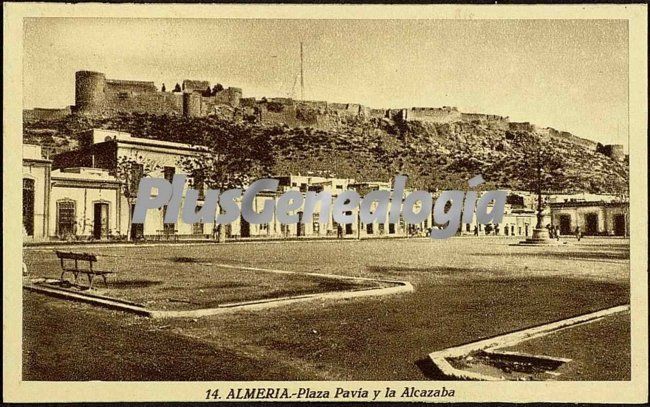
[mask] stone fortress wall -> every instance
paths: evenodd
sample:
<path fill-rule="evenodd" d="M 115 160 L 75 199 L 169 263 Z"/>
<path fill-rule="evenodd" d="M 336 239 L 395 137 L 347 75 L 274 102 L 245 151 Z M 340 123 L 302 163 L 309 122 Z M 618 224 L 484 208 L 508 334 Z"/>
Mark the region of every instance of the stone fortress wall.
<path fill-rule="evenodd" d="M 238 107 L 242 92 L 240 88 L 228 88 L 208 97 L 202 94 L 210 85 L 208 81 L 183 80 L 184 89 L 182 92 L 163 92 L 158 90 L 153 82 L 107 79 L 103 73 L 86 71 L 80 71 L 76 74 L 75 91 L 75 106 L 71 109 L 74 113 L 82 115 L 109 115 L 119 113 L 138 113 L 184 115 L 192 117 L 208 116 L 217 105 L 228 105 L 232 107 Z"/>
<path fill-rule="evenodd" d="M 455 107 L 418 107 L 394 109 L 382 109 L 372 108 L 359 104 L 301 100 L 280 97 L 259 99 L 242 97 L 242 89 L 230 87 L 209 95 L 210 82 L 202 80 L 183 80 L 181 92 L 163 92 L 158 90 L 153 82 L 107 79 L 103 72 L 77 71 L 75 79 L 75 105 L 65 109 L 40 109 L 24 110 L 24 120 L 50 120 L 64 117 L 69 114 L 110 116 L 119 113 L 138 113 L 178 115 L 189 117 L 203 117 L 224 113 L 233 118 L 236 110 L 244 117 L 252 117 L 264 124 L 285 124 L 292 127 L 306 126 L 327 130 L 355 120 L 382 119 L 413 121 L 436 124 L 459 122 L 475 123 L 505 130 L 536 132 L 549 137 L 573 141 L 617 160 L 623 160 L 625 156 L 622 145 L 601 145 L 552 128 L 539 128 L 530 122 L 511 122 L 507 116 L 461 112 Z"/>

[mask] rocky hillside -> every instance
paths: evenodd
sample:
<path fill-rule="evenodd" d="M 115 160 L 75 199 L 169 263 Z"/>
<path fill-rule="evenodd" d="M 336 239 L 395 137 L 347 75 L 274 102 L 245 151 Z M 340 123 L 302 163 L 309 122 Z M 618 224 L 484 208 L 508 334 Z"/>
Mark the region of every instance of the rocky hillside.
<path fill-rule="evenodd" d="M 530 189 L 530 170 L 535 153 L 540 150 L 546 155 L 554 157 L 553 164 L 544 169 L 548 180 L 544 189 L 561 192 L 620 193 L 625 190 L 629 177 L 627 163 L 615 161 L 576 141 L 577 138 L 562 138 L 543 136 L 523 131 L 510 131 L 484 124 L 462 122 L 439 124 L 394 121 L 386 119 L 360 120 L 346 123 L 336 130 L 328 131 L 309 128 L 236 122 L 216 117 L 191 119 L 179 117 L 139 115 L 123 115 L 110 118 L 86 118 L 70 116 L 60 120 L 25 123 L 24 138 L 25 143 L 39 144 L 52 153 L 63 152 L 77 147 L 79 132 L 93 128 L 104 128 L 131 132 L 134 136 L 199 144 L 201 140 L 219 138 L 223 132 L 237 131 L 245 141 L 248 134 L 264 134 L 273 152 L 274 161 L 270 164 L 275 174 L 295 173 L 349 177 L 361 180 L 388 180 L 399 172 L 410 176 L 409 186 L 433 189 L 467 188 L 466 180 L 481 173 L 488 182 L 485 186 L 515 189 Z"/>

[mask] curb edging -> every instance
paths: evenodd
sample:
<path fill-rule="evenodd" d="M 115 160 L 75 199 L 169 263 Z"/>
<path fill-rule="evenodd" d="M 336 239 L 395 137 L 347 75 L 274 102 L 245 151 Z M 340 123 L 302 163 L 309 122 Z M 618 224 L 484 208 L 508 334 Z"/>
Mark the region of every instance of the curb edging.
<path fill-rule="evenodd" d="M 429 357 L 436 367 L 447 377 L 457 380 L 499 381 L 504 379 L 454 368 L 447 360 L 449 358 L 460 357 L 479 350 L 496 353 L 502 352 L 495 349 L 514 345 L 527 340 L 548 335 L 561 330 L 583 324 L 593 322 L 607 316 L 630 310 L 630 304 L 613 307 L 582 315 L 529 328 L 482 340 L 430 353 Z M 569 359 L 543 356 L 545 360 L 566 361 Z M 528 355 L 533 358 L 537 355 Z"/>

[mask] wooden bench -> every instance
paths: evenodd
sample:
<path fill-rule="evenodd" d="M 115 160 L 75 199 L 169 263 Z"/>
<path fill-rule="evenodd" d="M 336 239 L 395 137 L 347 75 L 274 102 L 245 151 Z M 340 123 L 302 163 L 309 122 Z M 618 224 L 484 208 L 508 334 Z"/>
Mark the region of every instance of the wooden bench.
<path fill-rule="evenodd" d="M 66 272 L 69 272 L 73 274 L 75 279 L 74 284 L 77 285 L 79 274 L 86 274 L 89 281 L 89 289 L 92 289 L 93 280 L 95 276 L 101 276 L 105 283 L 106 287 L 108 287 L 106 276 L 115 272 L 113 271 L 107 271 L 97 270 L 93 268 L 93 264 L 97 262 L 97 256 L 93 254 L 56 251 L 56 255 L 60 260 L 62 271 L 60 279 L 62 282 Z M 74 266 L 70 265 L 71 261 L 74 261 Z M 83 267 L 86 265 L 87 261 L 87 267 Z"/>

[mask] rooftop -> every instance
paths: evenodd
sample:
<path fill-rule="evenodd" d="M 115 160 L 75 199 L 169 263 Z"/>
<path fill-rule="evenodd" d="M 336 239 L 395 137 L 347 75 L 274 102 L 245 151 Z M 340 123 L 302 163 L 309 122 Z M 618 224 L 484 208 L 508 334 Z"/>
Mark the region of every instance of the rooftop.
<path fill-rule="evenodd" d="M 58 169 L 51 172 L 52 179 L 74 180 L 87 181 L 99 181 L 116 183 L 120 182 L 113 176 L 112 176 L 108 170 L 98 168 L 78 167 L 72 168 Z"/>
<path fill-rule="evenodd" d="M 92 144 L 96 144 L 111 141 L 115 141 L 119 143 L 144 145 L 148 146 L 181 149 L 199 150 L 203 147 L 189 144 L 157 140 L 153 139 L 133 137 L 130 133 L 122 132 L 113 130 L 99 129 L 92 129 Z"/>

